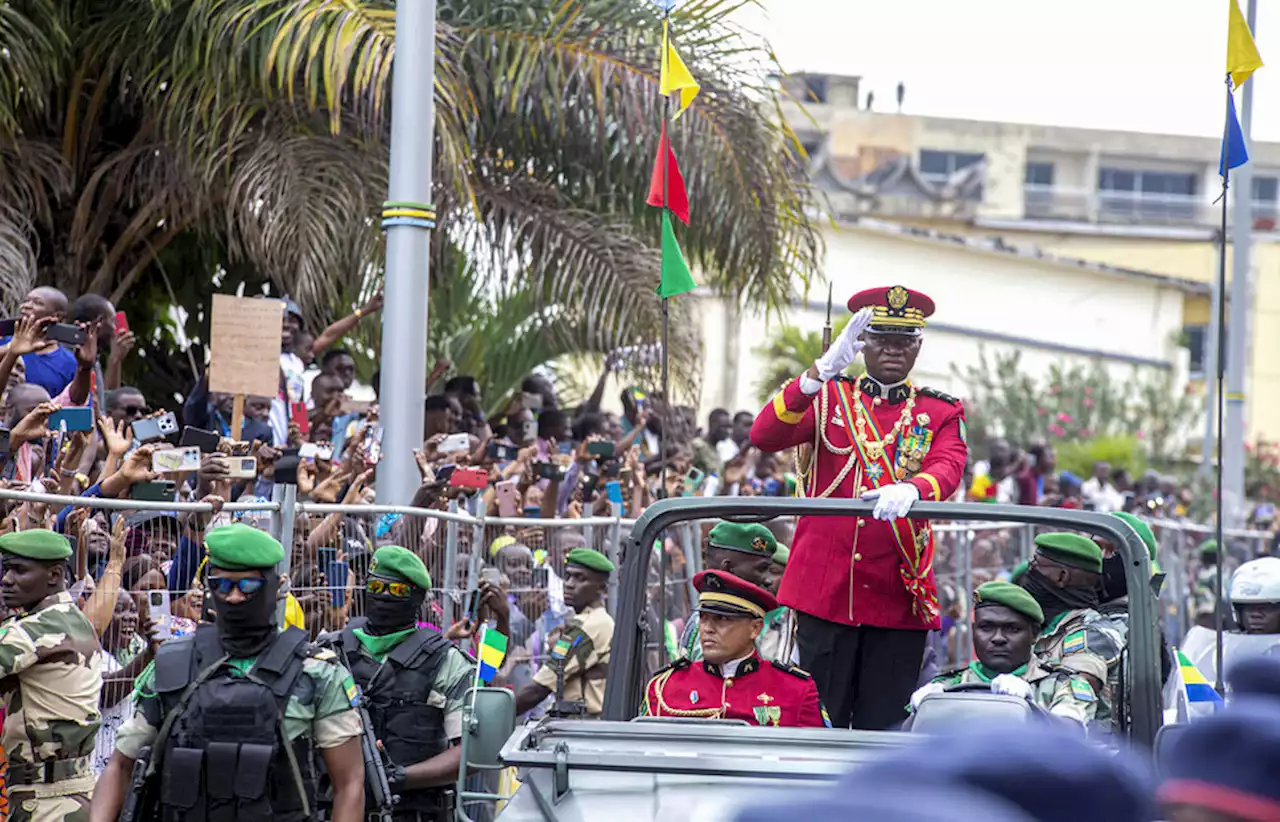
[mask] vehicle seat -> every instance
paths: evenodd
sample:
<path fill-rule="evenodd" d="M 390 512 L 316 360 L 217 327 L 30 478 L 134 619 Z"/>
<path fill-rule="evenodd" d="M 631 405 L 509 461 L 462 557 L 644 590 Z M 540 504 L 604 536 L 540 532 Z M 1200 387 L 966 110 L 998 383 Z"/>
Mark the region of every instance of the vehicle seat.
<path fill-rule="evenodd" d="M 1032 722 L 1042 712 L 1026 700 L 1015 696 L 976 692 L 962 693 L 943 693 L 929 694 L 920 704 L 904 729 L 916 733 L 936 733 L 948 730 L 959 724 L 993 721 Z"/>

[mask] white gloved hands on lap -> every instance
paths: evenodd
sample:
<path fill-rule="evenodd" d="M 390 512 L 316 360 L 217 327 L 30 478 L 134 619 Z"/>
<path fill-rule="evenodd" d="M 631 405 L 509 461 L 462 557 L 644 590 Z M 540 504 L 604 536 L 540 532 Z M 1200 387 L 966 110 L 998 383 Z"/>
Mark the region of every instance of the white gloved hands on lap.
<path fill-rule="evenodd" d="M 919 500 L 920 494 L 919 489 L 911 483 L 898 483 L 867 491 L 862 494 L 862 499 L 868 500 L 875 499 L 876 503 L 872 514 L 875 518 L 881 520 L 891 520 L 903 517 L 907 514 L 914 502 Z"/>
<path fill-rule="evenodd" d="M 917 689 L 910 697 L 910 704 L 913 711 L 918 710 L 923 700 L 930 695 L 944 693 L 945 687 L 942 683 L 932 682 Z"/>
<path fill-rule="evenodd" d="M 843 372 L 852 362 L 866 344 L 857 338 L 872 324 L 872 308 L 866 307 L 854 314 L 839 336 L 825 353 L 815 360 L 814 364 L 820 379 L 824 383 Z"/>
<path fill-rule="evenodd" d="M 993 678 L 990 684 L 991 692 L 997 694 L 1009 695 L 1023 699 L 1030 699 L 1032 695 L 1032 689 L 1029 683 L 1019 677 L 1009 674 L 1000 674 Z"/>

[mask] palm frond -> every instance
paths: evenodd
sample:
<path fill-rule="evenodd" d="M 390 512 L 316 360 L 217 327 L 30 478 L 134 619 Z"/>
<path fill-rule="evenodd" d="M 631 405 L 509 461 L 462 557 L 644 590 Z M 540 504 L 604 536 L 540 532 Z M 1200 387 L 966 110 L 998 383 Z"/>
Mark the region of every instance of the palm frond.
<path fill-rule="evenodd" d="M 0 3 L 0 136 L 12 138 L 20 132 L 20 123 L 25 112 L 37 114 L 44 110 L 69 44 L 56 0 L 30 0 L 17 4 L 9 2 Z"/>

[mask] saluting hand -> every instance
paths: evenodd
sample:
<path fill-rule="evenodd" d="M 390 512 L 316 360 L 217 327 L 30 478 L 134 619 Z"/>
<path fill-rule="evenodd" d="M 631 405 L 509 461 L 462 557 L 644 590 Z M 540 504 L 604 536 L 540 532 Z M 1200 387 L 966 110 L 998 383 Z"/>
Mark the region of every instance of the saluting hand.
<path fill-rule="evenodd" d="M 813 363 L 821 381 L 825 382 L 843 372 L 852 362 L 865 345 L 860 337 L 872 323 L 872 308 L 866 307 L 854 314 L 841 333 L 828 350 Z"/>

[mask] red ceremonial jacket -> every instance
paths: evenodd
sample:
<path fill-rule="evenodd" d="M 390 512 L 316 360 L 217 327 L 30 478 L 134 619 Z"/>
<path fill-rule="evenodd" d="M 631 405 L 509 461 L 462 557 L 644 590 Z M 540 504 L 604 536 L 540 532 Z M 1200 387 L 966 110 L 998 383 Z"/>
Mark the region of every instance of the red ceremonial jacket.
<path fill-rule="evenodd" d="M 807 444 L 813 447 L 805 494 L 812 497 L 857 498 L 866 490 L 904 480 L 916 486 L 923 501 L 940 501 L 950 498 L 961 481 L 968 456 L 961 402 L 939 392 L 902 385 L 877 402 L 851 378 L 830 379 L 813 398 L 802 393 L 799 377 L 787 384 L 758 415 L 751 430 L 751 441 L 765 453 Z M 889 523 L 866 517 L 814 517 L 800 518 L 777 600 L 808 615 L 842 624 L 918 630 L 937 629 L 941 625 L 932 565 L 934 537 L 927 522 L 902 519 Z M 882 454 L 873 445 L 877 441 L 887 442 Z"/>
<path fill-rule="evenodd" d="M 815 684 L 806 672 L 783 663 L 763 661 L 754 654 L 739 664 L 734 677 L 723 677 L 719 666 L 705 661 L 691 662 L 686 658 L 680 659 L 650 679 L 640 715 L 658 717 L 689 717 L 742 719 L 753 725 L 791 727 L 830 727 Z"/>

